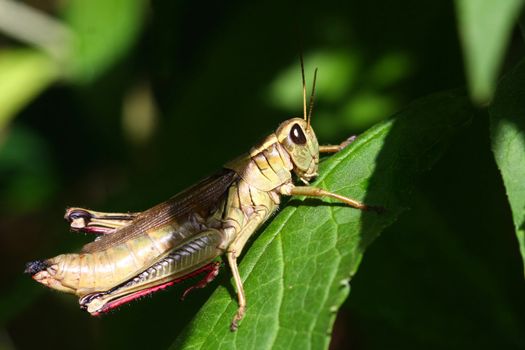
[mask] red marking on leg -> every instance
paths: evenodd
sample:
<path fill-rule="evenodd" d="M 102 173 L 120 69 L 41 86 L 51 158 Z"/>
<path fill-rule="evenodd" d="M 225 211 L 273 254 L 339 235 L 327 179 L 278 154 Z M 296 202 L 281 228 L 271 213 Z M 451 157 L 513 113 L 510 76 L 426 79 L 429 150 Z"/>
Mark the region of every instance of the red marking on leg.
<path fill-rule="evenodd" d="M 219 273 L 220 265 L 219 261 L 205 266 L 206 270 L 208 270 L 209 271 L 205 278 L 199 282 L 197 284 L 186 289 L 181 297 L 181 300 L 184 300 L 186 296 L 187 296 L 189 292 L 195 289 L 203 288 L 208 284 L 214 280 Z"/>
<path fill-rule="evenodd" d="M 213 262 L 177 279 L 129 294 L 117 299 L 109 302 L 103 306 L 103 308 L 96 312 L 92 313 L 93 316 L 97 316 L 107 312 L 131 301 L 164 289 L 175 284 L 196 276 L 208 270 L 208 273 L 205 278 L 196 285 L 189 288 L 183 293 L 182 299 L 186 296 L 188 292 L 195 288 L 203 288 L 219 274 L 220 262 Z"/>
<path fill-rule="evenodd" d="M 99 234 L 99 235 L 115 233 L 114 232 L 117 230 L 113 228 L 109 228 L 98 226 L 87 226 L 79 230 L 80 231 L 84 233 L 93 234 Z"/>
<path fill-rule="evenodd" d="M 122 305 L 146 295 L 162 290 L 176 283 L 178 281 L 176 280 L 168 282 L 163 284 L 149 288 L 124 296 L 123 297 L 110 302 L 103 307 L 102 309 L 92 314 L 93 316 L 97 316 L 101 314 L 109 311 Z"/>

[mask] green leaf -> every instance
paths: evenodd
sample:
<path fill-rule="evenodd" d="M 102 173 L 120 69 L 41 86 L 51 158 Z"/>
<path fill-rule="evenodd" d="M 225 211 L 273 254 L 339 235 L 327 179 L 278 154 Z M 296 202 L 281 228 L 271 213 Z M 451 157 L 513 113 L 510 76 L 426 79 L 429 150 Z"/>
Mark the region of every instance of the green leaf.
<path fill-rule="evenodd" d="M 525 60 L 520 62 L 517 67 L 507 74 L 498 86 L 494 102 L 489 111 L 491 118 L 491 127 L 492 147 L 496 161 L 501 173 L 512 212 L 514 224 L 525 269 L 525 149 L 525 104 L 525 88 L 523 84 L 525 77 Z"/>
<path fill-rule="evenodd" d="M 293 198 L 247 250 L 240 266 L 240 273 L 244 281 L 248 305 L 246 315 L 237 332 L 233 333 L 229 330 L 230 323 L 238 305 L 230 281 L 219 287 L 174 344 L 172 348 L 197 349 L 222 349 L 327 348 L 336 312 L 349 293 L 349 280 L 356 272 L 365 249 L 372 241 L 408 207 L 409 193 L 418 174 L 429 169 L 441 154 L 456 130 L 471 119 L 471 110 L 466 97 L 455 92 L 434 95 L 414 103 L 391 120 L 375 126 L 362 135 L 350 146 L 322 163 L 316 185 L 366 202 L 385 206 L 388 210 L 381 215 L 361 211 L 326 201 Z"/>
<path fill-rule="evenodd" d="M 35 96 L 53 82 L 58 75 L 58 71 L 56 65 L 50 57 L 37 51 L 28 49 L 0 51 L 0 132 L 4 129 L 15 115 L 22 108 Z"/>
<path fill-rule="evenodd" d="M 141 28 L 144 5 L 144 1 L 108 0 L 74 0 L 67 2 L 64 14 L 65 19 L 75 34 L 76 39 L 73 45 L 73 53 L 70 64 L 72 79 L 82 83 L 88 83 L 95 79 L 124 54 L 137 37 Z"/>
<path fill-rule="evenodd" d="M 471 96 L 474 101 L 479 104 L 486 104 L 492 98 L 497 80 L 498 73 L 505 53 L 506 47 L 512 33 L 513 28 L 517 21 L 523 4 L 523 0 L 484 1 L 476 0 L 456 0 L 456 5 L 459 31 L 463 48 L 466 72 Z"/>

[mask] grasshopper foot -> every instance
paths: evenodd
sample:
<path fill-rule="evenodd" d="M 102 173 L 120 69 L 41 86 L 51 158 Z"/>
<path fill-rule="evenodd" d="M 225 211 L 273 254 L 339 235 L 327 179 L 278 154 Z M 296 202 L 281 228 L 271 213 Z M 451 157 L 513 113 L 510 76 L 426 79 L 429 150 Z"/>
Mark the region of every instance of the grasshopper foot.
<path fill-rule="evenodd" d="M 341 150 L 345 148 L 352 143 L 357 139 L 357 135 L 352 135 L 340 144 L 340 148 Z"/>
<path fill-rule="evenodd" d="M 234 317 L 230 328 L 232 332 L 234 332 L 238 329 L 239 323 L 243 318 L 245 313 L 245 306 L 240 306 L 237 311 L 236 315 Z"/>

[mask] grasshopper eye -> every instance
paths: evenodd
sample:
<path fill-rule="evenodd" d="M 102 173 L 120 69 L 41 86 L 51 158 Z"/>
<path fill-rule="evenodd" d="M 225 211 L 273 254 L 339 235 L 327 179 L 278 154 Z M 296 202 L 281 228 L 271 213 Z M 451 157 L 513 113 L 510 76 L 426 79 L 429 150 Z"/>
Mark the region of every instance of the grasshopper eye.
<path fill-rule="evenodd" d="M 289 135 L 291 139 L 295 144 L 302 145 L 306 144 L 306 137 L 303 131 L 299 125 L 298 124 L 294 124 L 290 131 Z"/>

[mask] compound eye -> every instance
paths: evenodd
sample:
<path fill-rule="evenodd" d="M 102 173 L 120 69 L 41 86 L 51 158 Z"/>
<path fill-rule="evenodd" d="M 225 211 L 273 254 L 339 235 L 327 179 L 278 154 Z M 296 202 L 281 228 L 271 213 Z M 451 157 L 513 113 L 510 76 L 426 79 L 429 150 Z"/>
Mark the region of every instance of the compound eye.
<path fill-rule="evenodd" d="M 294 124 L 291 129 L 289 134 L 291 139 L 295 144 L 302 145 L 306 144 L 306 137 L 303 131 L 299 125 L 298 124 Z"/>

